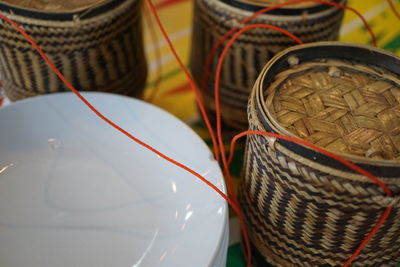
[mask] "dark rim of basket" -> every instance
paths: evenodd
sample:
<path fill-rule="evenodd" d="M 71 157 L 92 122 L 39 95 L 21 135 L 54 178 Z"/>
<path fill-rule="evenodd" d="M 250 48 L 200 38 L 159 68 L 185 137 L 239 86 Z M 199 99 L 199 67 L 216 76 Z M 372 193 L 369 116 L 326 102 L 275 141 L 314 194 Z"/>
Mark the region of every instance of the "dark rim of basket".
<path fill-rule="evenodd" d="M 0 11 L 11 14 L 17 15 L 34 19 L 60 21 L 69 21 L 73 20 L 74 16 L 79 15 L 85 13 L 81 18 L 85 18 L 86 19 L 94 17 L 98 15 L 106 12 L 113 9 L 126 0 L 115 0 L 113 1 L 108 1 L 105 3 L 95 7 L 89 11 L 87 7 L 81 10 L 73 12 L 49 12 L 30 10 L 15 6 L 2 2 L 0 2 Z"/>
<path fill-rule="evenodd" d="M 304 47 L 285 53 L 268 68 L 268 72 L 265 76 L 262 82 L 262 86 L 263 94 L 259 101 L 264 101 L 264 93 L 278 73 L 289 68 L 289 65 L 287 61 L 290 56 L 295 56 L 299 58 L 300 62 L 304 62 L 312 60 L 331 58 L 363 63 L 378 67 L 394 74 L 400 77 L 400 60 L 389 54 L 382 53 L 378 50 L 372 47 L 368 47 L 345 45 L 331 45 L 320 45 Z M 322 165 L 348 172 L 358 173 L 339 162 L 314 150 L 305 147 L 301 145 L 283 140 L 277 140 L 282 146 L 297 154 Z M 400 173 L 400 166 L 391 166 L 373 165 L 361 163 L 356 164 L 376 176 L 391 178 L 398 178 Z M 266 110 L 265 103 L 257 103 L 257 112 L 258 119 L 260 120 L 266 131 L 275 132 L 265 119 Z"/>
<path fill-rule="evenodd" d="M 321 12 L 333 7 L 333 6 L 322 4 L 318 4 L 315 6 L 303 8 L 282 8 L 271 11 L 267 13 L 273 15 L 296 16 L 301 15 L 305 13 L 309 14 L 313 14 Z M 234 7 L 252 12 L 256 12 L 266 7 L 266 6 L 253 5 L 253 4 L 241 2 L 237 0 L 218 0 L 220 1 Z M 341 0 L 333 0 L 332 2 L 345 4 L 346 2 L 347 1 Z"/>

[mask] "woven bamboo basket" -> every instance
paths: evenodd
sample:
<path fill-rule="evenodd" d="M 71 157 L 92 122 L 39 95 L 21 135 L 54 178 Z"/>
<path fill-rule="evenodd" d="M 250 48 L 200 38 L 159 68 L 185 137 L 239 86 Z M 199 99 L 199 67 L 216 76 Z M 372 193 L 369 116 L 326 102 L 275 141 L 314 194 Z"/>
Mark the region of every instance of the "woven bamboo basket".
<path fill-rule="evenodd" d="M 382 189 L 373 182 L 332 159 L 301 145 L 258 135 L 248 135 L 243 178 L 239 191 L 239 200 L 244 211 L 251 241 L 260 266 L 266 266 L 267 262 L 275 266 L 340 266 L 346 262 L 379 219 L 386 207 L 392 206 L 393 210 L 385 222 L 351 266 L 394 266 L 400 262 L 400 65 L 400 59 L 379 49 L 363 46 L 332 42 L 322 42 L 290 48 L 278 54 L 266 65 L 254 86 L 248 108 L 249 126 L 251 130 L 268 131 L 301 138 L 342 156 L 375 175 L 388 185 L 394 196 L 386 197 Z"/>
<path fill-rule="evenodd" d="M 223 123 L 236 130 L 247 130 L 247 116 L 246 111 L 249 94 L 254 83 L 265 62 L 278 52 L 296 44 L 293 40 L 275 31 L 263 28 L 264 29 L 253 29 L 244 33 L 233 45 L 226 57 L 222 70 L 220 86 L 220 98 Z M 197 83 L 201 86 L 206 59 L 209 52 L 221 37 L 229 30 L 234 27 L 241 27 L 240 21 L 266 6 L 271 6 L 283 1 L 269 0 L 245 0 L 241 1 L 231 0 L 196 0 L 194 6 L 193 32 L 190 65 L 193 76 Z M 304 42 L 337 40 L 344 10 L 330 6 L 308 3 L 274 11 L 258 16 L 249 23 L 254 24 L 271 24 L 284 28 L 298 37 Z M 207 86 L 202 89 L 206 107 L 212 115 L 215 111 L 214 98 L 214 77 L 219 55 L 217 53 L 210 67 L 210 75 Z M 345 4 L 345 0 L 337 0 L 338 3 Z"/>
<path fill-rule="evenodd" d="M 139 97 L 142 95 L 147 74 L 142 38 L 140 0 L 116 0 L 48 1 L 35 0 L 29 1 L 7 0 L 11 3 L 0 2 L 0 11 L 21 26 L 38 44 L 46 54 L 73 85 L 77 90 L 94 91 L 105 91 Z M 36 95 L 69 90 L 65 86 L 34 49 L 19 32 L 5 21 L 0 20 L 0 73 L 7 96 L 13 101 Z"/>

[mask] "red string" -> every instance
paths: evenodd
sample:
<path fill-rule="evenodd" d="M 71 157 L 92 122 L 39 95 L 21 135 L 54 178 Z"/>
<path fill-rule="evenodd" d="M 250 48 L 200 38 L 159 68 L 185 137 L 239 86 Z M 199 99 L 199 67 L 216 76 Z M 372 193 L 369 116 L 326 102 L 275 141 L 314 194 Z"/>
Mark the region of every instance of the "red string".
<path fill-rule="evenodd" d="M 219 85 L 221 72 L 223 61 L 230 48 L 240 35 L 249 30 L 255 28 L 269 28 L 280 32 L 291 38 L 299 44 L 303 43 L 301 40 L 289 32 L 276 26 L 261 24 L 254 24 L 245 27 L 236 32 L 228 42 L 224 48 L 218 61 L 214 85 L 214 90 L 216 111 L 217 131 L 217 136 L 220 148 L 221 156 L 228 184 L 232 187 L 233 185 L 229 169 L 224 150 L 224 146 L 222 138 L 221 123 L 221 117 L 219 95 Z M 257 132 L 266 135 L 278 138 L 287 140 L 292 142 L 306 145 L 338 161 L 361 174 L 366 176 L 381 187 L 383 189 L 387 196 L 391 196 L 392 194 L 388 187 L 378 178 L 363 169 L 341 157 L 325 150 L 304 140 L 271 133 Z M 390 214 L 392 208 L 388 207 L 376 224 L 367 236 L 361 243 L 353 254 L 343 266 L 349 266 L 352 261 L 356 258 L 365 246 L 375 234 Z M 231 143 L 231 154 L 229 158 L 229 162 L 233 159 L 233 148 Z M 237 205 L 238 203 L 232 190 L 232 195 L 228 195 L 232 198 Z M 258 133 L 254 131 L 248 131 L 244 133 Z M 232 141 L 236 142 L 237 138 L 235 137 Z M 252 255 L 248 254 L 248 259 Z"/>
<path fill-rule="evenodd" d="M 171 158 L 157 150 L 151 146 L 145 143 L 128 132 L 116 124 L 101 113 L 84 97 L 79 93 L 57 68 L 36 43 L 19 25 L 4 15 L 0 13 L 0 17 L 9 23 L 19 31 L 26 39 L 36 50 L 49 66 L 64 83 L 78 98 L 82 101 L 100 118 L 111 126 L 125 135 L 131 139 L 138 144 L 144 147 L 162 158 L 192 174 L 214 190 L 229 204 L 238 215 L 239 219 L 246 245 L 248 251 L 250 251 L 250 247 L 248 235 L 246 230 L 245 225 L 244 217 L 239 206 L 234 202 L 217 187 L 205 178 L 195 171 L 183 164 Z M 250 267 L 251 258 L 248 257 L 247 267 Z"/>
<path fill-rule="evenodd" d="M 233 155 L 234 151 L 233 149 L 237 140 L 242 137 L 246 135 L 253 134 L 272 137 L 303 145 L 315 150 L 322 154 L 323 154 L 339 162 L 357 172 L 367 177 L 374 182 L 380 187 L 381 187 L 387 196 L 391 197 L 392 193 L 385 183 L 381 180 L 369 172 L 352 163 L 344 158 L 340 156 L 328 151 L 305 140 L 294 137 L 287 136 L 270 132 L 257 131 L 253 131 L 249 130 L 241 133 L 237 135 L 232 139 L 230 147 L 230 151 L 229 162 L 231 162 Z"/>
<path fill-rule="evenodd" d="M 227 162 L 225 153 L 224 148 L 224 144 L 222 139 L 221 120 L 221 115 L 219 97 L 219 85 L 220 77 L 223 61 L 229 49 L 239 36 L 245 32 L 251 29 L 258 28 L 266 28 L 275 30 L 282 33 L 296 41 L 298 44 L 302 44 L 301 40 L 289 32 L 279 27 L 271 25 L 261 24 L 252 24 L 254 25 L 249 25 L 238 31 L 229 41 L 225 47 L 220 57 L 218 62 L 215 80 L 215 98 L 216 114 L 217 136 L 219 144 L 219 149 L 221 154 L 221 158 L 224 166 L 224 172 L 226 176 L 227 184 L 229 189 L 228 192 L 228 196 L 232 199 L 235 204 L 239 205 L 234 192 L 233 184 L 231 176 Z M 246 249 L 247 259 L 251 259 L 251 252 L 250 245 L 249 241 L 245 239 L 247 251 Z"/>
<path fill-rule="evenodd" d="M 194 92 L 201 112 L 210 134 L 213 143 L 215 156 L 218 162 L 219 160 L 218 144 L 215 137 L 214 132 L 204 108 L 199 92 L 193 79 L 176 52 L 159 18 L 156 10 L 151 0 L 146 0 L 157 22 L 159 27 L 163 34 L 171 50 L 179 64 L 181 68 L 184 72 Z M 238 215 L 240 223 L 242 230 L 243 237 L 246 245 L 247 257 L 247 266 L 251 266 L 251 255 L 250 244 L 247 232 L 245 225 L 244 217 L 235 198 L 233 200 L 229 199 L 229 204 L 233 207 L 235 211 Z M 232 183 L 227 183 L 228 187 L 228 192 L 233 189 Z"/>
<path fill-rule="evenodd" d="M 215 78 L 214 89 L 216 113 L 217 136 L 219 144 L 219 148 L 226 175 L 228 187 L 229 187 L 228 196 L 233 196 L 234 192 L 232 180 L 230 175 L 226 158 L 224 151 L 224 146 L 222 138 L 221 120 L 221 116 L 219 94 L 219 89 L 220 77 L 222 66 L 224 59 L 230 48 L 239 36 L 245 32 L 251 29 L 258 28 L 265 28 L 272 29 L 276 31 L 280 32 L 291 38 L 299 44 L 303 43 L 301 40 L 289 32 L 279 27 L 273 25 L 259 24 L 252 24 L 254 25 L 249 25 L 243 28 L 234 34 L 225 47 L 219 59 L 216 72 Z"/>
<path fill-rule="evenodd" d="M 353 8 L 346 6 L 333 2 L 322 0 L 295 0 L 291 1 L 264 8 L 243 19 L 240 23 L 245 25 L 258 16 L 265 13 L 290 5 L 299 3 L 312 2 L 318 3 L 320 4 L 332 6 L 352 11 L 354 13 L 361 19 L 369 33 L 370 33 L 372 42 L 375 47 L 377 47 L 377 43 L 376 38 L 366 19 L 362 15 L 362 14 Z M 215 54 L 226 39 L 239 29 L 237 27 L 233 27 L 228 31 L 221 37 L 210 51 L 207 56 L 205 65 L 203 71 L 202 83 L 201 84 L 203 90 L 205 90 L 207 86 L 210 69 L 211 64 Z"/>
<path fill-rule="evenodd" d="M 398 19 L 400 19 L 400 15 L 396 8 L 391 0 L 387 0 L 388 3 L 393 12 Z"/>
<path fill-rule="evenodd" d="M 341 157 L 311 143 L 302 139 L 287 136 L 270 132 L 257 131 L 253 131 L 249 130 L 236 135 L 232 140 L 230 146 L 229 164 L 231 163 L 234 153 L 234 148 L 237 140 L 242 137 L 248 135 L 259 135 L 271 137 L 280 139 L 295 143 L 301 144 L 317 151 L 339 162 L 370 179 L 383 189 L 387 196 L 391 197 L 392 193 L 388 187 L 378 178 L 367 171 Z M 356 250 L 343 266 L 346 267 L 350 265 L 359 254 L 366 245 L 372 238 L 388 217 L 392 209 L 389 205 L 385 210 L 376 224 L 365 238 L 357 248 Z"/>
<path fill-rule="evenodd" d="M 26 39 L 36 50 L 45 61 L 56 74 L 73 93 L 82 101 L 100 118 L 111 126 L 125 135 L 131 139 L 138 144 L 144 147 L 162 158 L 192 174 L 198 178 L 218 193 L 221 197 L 227 201 L 227 202 L 239 216 L 240 222 L 244 228 L 244 222 L 242 213 L 239 207 L 224 194 L 220 189 L 210 182 L 205 178 L 195 171 L 181 163 L 171 158 L 157 150 L 151 146 L 145 143 L 134 136 L 116 124 L 101 113 L 84 97 L 79 93 L 61 73 L 52 62 L 48 58 L 41 49 L 35 42 L 20 26 L 10 19 L 4 15 L 0 13 L 0 17 L 9 23 L 19 31 Z M 245 233 L 246 239 L 248 239 L 246 231 Z"/>
<path fill-rule="evenodd" d="M 152 89 L 151 93 L 147 100 L 149 102 L 153 102 L 159 90 L 162 79 L 162 70 L 161 53 L 159 45 L 157 43 L 157 36 L 152 19 L 151 19 L 149 11 L 147 5 L 143 5 L 144 15 L 146 22 L 146 23 L 149 28 L 150 38 L 151 36 L 152 41 L 155 46 L 155 56 L 157 64 L 157 70 L 153 88 Z"/>
<path fill-rule="evenodd" d="M 192 88 L 196 98 L 199 108 L 208 130 L 211 137 L 214 148 L 214 154 L 217 161 L 219 161 L 218 144 L 212 127 L 209 120 L 203 104 L 201 98 L 199 91 L 191 75 L 185 66 L 182 62 L 175 49 L 168 35 L 161 22 L 156 9 L 153 4 L 151 0 L 146 0 L 146 1 L 150 8 L 163 35 L 169 46 L 171 51 L 176 59 L 180 67 L 185 74 Z"/>
<path fill-rule="evenodd" d="M 71 91 L 77 95 L 93 112 L 107 123 L 127 136 L 140 145 L 148 149 L 166 160 L 196 176 L 223 197 L 239 216 L 240 221 L 243 231 L 245 242 L 248 249 L 248 261 L 247 266 L 250 266 L 251 254 L 250 255 L 248 236 L 244 224 L 244 217 L 238 205 L 229 198 L 220 190 L 206 179 L 196 172 L 184 165 L 172 159 L 145 143 L 135 137 L 111 121 L 103 115 L 96 109 L 77 91 L 73 87 L 58 70 L 31 38 L 15 23 L 5 16 L 0 13 L 0 17 L 7 21 L 22 33 L 24 36 L 32 45 L 66 85 Z M 150 6 L 162 31 L 168 42 L 172 51 L 186 74 L 195 92 L 197 88 L 194 86 L 194 82 L 184 66 L 173 48 L 172 44 L 163 28 L 154 8 L 150 0 L 147 0 Z M 382 224 L 390 212 L 390 206 L 381 218 Z M 380 225 L 378 223 L 374 228 L 375 232 L 379 229 Z M 367 243 L 374 233 L 373 233 L 371 237 L 364 240 L 365 244 Z M 353 257 L 355 258 L 357 255 L 353 255 L 349 260 L 349 265 Z M 217 145 L 214 143 L 214 148 L 218 149 Z M 359 168 L 359 172 L 365 171 Z M 199 103 L 201 104 L 200 98 L 198 98 Z M 362 250 L 362 246 L 359 249 L 360 252 Z M 212 136 L 212 127 L 210 132 Z M 218 151 L 215 156 L 218 157 Z"/>

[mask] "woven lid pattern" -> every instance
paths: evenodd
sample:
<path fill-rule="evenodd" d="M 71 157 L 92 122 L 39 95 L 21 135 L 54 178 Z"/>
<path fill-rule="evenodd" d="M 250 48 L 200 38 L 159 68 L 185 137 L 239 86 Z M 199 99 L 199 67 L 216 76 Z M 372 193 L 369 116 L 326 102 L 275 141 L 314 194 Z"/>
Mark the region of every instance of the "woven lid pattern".
<path fill-rule="evenodd" d="M 268 97 L 266 105 L 270 107 L 269 111 L 279 125 L 293 134 L 306 140 L 333 151 L 378 159 L 400 160 L 400 86 L 393 81 L 397 80 L 393 75 L 387 74 L 385 79 L 383 75 L 384 71 L 379 71 L 379 77 L 377 68 L 368 70 L 366 66 L 336 61 L 326 62 L 309 62 L 295 66 L 289 70 L 282 72 L 267 92 Z"/>

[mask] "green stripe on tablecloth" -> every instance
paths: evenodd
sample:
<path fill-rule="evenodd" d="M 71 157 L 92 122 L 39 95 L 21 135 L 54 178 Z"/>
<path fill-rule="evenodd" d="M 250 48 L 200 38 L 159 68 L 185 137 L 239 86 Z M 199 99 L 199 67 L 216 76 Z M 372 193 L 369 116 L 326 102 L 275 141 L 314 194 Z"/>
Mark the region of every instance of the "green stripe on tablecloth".
<path fill-rule="evenodd" d="M 395 53 L 398 51 L 400 51 L 400 35 L 399 35 L 385 45 L 383 47 L 384 49 L 392 52 Z M 400 267 L 400 266 L 398 266 L 396 267 Z"/>
<path fill-rule="evenodd" d="M 163 82 L 169 79 L 182 72 L 182 69 L 179 67 L 178 67 L 173 70 L 169 72 L 162 75 L 161 80 Z M 156 82 L 157 81 L 153 80 L 148 82 L 147 81 L 146 88 L 153 87 L 154 87 Z M 189 68 L 189 67 L 186 63 L 185 66 L 188 70 Z"/>
<path fill-rule="evenodd" d="M 243 267 L 247 264 L 246 263 L 241 250 L 241 245 L 238 243 L 230 246 L 229 245 L 228 251 L 227 262 L 226 266 L 229 267 Z"/>

